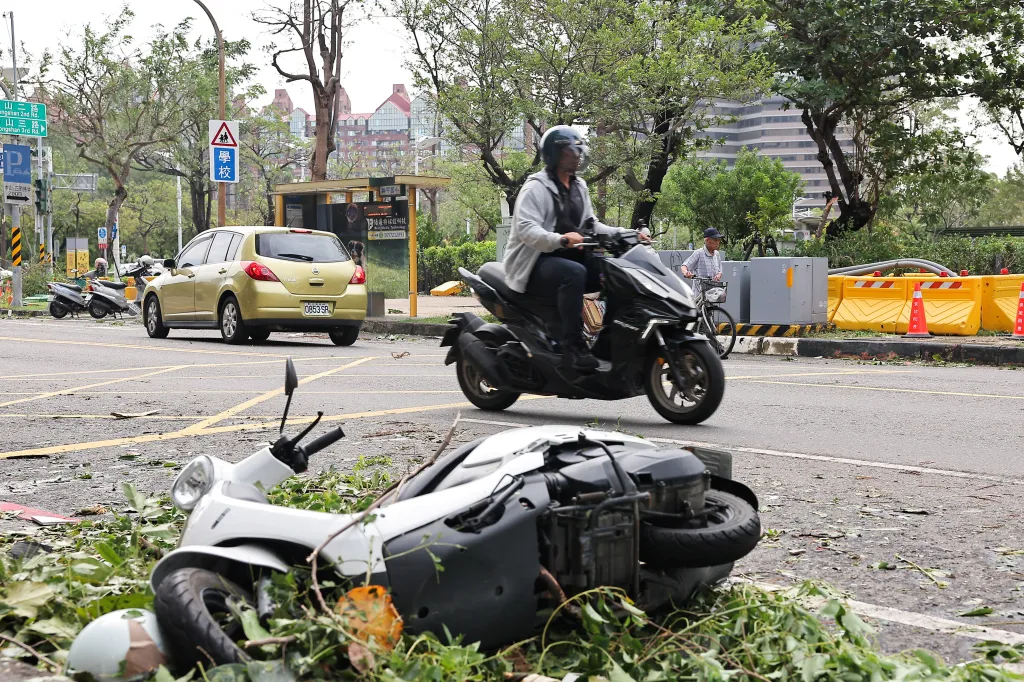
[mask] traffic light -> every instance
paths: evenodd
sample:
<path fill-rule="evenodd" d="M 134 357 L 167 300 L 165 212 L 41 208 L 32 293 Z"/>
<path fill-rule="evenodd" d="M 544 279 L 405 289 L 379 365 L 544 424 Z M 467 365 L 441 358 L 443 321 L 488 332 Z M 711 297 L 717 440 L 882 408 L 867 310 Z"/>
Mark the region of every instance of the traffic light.
<path fill-rule="evenodd" d="M 35 188 L 35 206 L 38 214 L 46 214 L 50 213 L 50 194 L 51 188 L 49 178 L 42 178 L 34 180 Z"/>

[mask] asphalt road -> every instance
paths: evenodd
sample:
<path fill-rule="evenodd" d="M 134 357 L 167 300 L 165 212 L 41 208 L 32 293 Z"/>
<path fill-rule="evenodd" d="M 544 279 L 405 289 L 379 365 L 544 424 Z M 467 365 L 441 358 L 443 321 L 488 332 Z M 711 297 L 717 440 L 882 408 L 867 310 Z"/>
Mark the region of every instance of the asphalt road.
<path fill-rule="evenodd" d="M 283 404 L 284 358 L 293 357 L 302 383 L 292 403 L 292 418 L 309 417 L 322 410 L 328 423 L 342 423 L 349 437 L 317 456 L 312 467 L 350 467 L 360 456 L 388 455 L 399 469 L 432 452 L 459 412 L 458 443 L 513 426 L 543 423 L 594 424 L 676 442 L 698 442 L 733 451 L 736 477 L 752 486 L 761 499 L 763 525 L 770 531 L 759 548 L 737 566 L 737 575 L 782 585 L 804 578 L 825 579 L 858 600 L 910 613 L 874 619 L 887 650 L 923 645 L 953 659 L 968 658 L 972 637 L 939 633 L 938 617 L 1024 634 L 1023 569 L 1014 551 L 1024 548 L 1019 494 L 1024 483 L 1024 389 L 1019 371 L 993 368 L 734 356 L 725 362 L 729 382 L 722 408 L 702 426 L 681 427 L 665 423 L 643 398 L 612 402 L 525 398 L 503 413 L 484 413 L 468 405 L 436 339 L 385 339 L 365 335 L 354 347 L 336 348 L 325 336 L 276 334 L 264 345 L 227 346 L 215 332 L 175 332 L 166 340 L 150 340 L 139 323 L 0 319 L 0 343 L 5 361 L 0 367 L 0 499 L 70 515 L 94 503 L 119 504 L 121 483 L 128 480 L 147 492 L 167 490 L 179 466 L 200 452 L 238 461 L 275 435 Z M 994 611 L 983 619 L 957 616 L 981 604 Z M 110 413 L 150 413 L 121 420 Z"/>

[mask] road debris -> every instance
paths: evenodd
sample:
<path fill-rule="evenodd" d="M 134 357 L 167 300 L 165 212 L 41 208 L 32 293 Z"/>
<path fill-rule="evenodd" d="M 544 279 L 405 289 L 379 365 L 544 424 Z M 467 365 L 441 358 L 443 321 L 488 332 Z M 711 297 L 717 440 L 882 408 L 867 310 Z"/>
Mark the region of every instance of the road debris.
<path fill-rule="evenodd" d="M 128 419 L 144 417 L 159 413 L 161 410 L 149 410 L 149 411 L 137 413 L 131 413 L 111 412 L 110 414 L 117 419 L 121 420 L 124 419 Z"/>

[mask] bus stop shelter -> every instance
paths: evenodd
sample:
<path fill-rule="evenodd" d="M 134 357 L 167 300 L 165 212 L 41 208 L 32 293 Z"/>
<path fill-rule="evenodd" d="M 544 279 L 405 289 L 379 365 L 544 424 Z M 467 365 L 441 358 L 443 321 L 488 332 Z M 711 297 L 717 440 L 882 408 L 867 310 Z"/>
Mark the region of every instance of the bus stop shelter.
<path fill-rule="evenodd" d="M 450 182 L 450 178 L 412 175 L 398 175 L 389 177 L 362 177 L 312 182 L 295 182 L 276 185 L 272 193 L 275 207 L 275 225 L 299 227 L 334 232 L 348 246 L 359 264 L 365 266 L 364 247 L 371 255 L 396 257 L 398 244 L 407 245 L 409 278 L 408 292 L 410 317 L 417 317 L 418 272 L 417 267 L 417 191 L 445 188 Z M 368 194 L 368 201 L 355 202 L 355 196 Z M 367 272 L 368 283 L 372 288 L 374 272 Z M 371 309 L 374 304 L 371 293 Z"/>

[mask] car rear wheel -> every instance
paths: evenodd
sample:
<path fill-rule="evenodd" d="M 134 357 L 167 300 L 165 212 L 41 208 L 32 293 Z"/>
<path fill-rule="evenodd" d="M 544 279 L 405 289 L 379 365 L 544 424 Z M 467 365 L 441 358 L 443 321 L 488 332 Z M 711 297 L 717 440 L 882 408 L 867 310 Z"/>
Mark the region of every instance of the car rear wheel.
<path fill-rule="evenodd" d="M 227 343 L 234 344 L 240 344 L 246 341 L 248 337 L 248 331 L 245 327 L 237 300 L 232 295 L 224 300 L 221 305 L 219 319 L 219 326 L 222 337 Z"/>
<path fill-rule="evenodd" d="M 360 327 L 346 327 L 340 330 L 329 332 L 330 338 L 335 345 L 342 346 L 350 346 L 354 344 L 358 338 Z"/>

